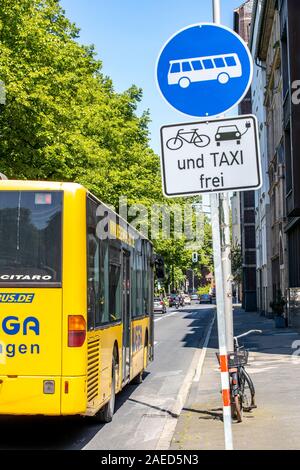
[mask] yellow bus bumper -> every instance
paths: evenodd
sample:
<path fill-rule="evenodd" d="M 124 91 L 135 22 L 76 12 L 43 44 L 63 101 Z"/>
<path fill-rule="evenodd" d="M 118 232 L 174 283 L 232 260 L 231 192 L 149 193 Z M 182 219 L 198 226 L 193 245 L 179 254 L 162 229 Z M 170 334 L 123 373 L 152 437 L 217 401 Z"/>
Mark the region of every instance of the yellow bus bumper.
<path fill-rule="evenodd" d="M 71 377 L 27 376 L 0 376 L 0 414 L 15 415 L 71 415 L 85 413 L 87 405 L 86 390 L 86 377 Z M 44 393 L 44 381 L 54 381 L 54 393 Z"/>

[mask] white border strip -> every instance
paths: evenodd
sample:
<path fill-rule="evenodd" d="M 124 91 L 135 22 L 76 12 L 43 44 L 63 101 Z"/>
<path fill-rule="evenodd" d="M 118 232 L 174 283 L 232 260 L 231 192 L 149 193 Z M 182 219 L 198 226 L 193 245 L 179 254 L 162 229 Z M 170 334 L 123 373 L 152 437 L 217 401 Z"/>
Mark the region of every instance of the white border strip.
<path fill-rule="evenodd" d="M 165 425 L 159 439 L 158 440 L 155 449 L 158 450 L 168 450 L 172 441 L 180 414 L 183 408 L 192 385 L 194 381 L 194 377 L 198 376 L 200 370 L 200 377 L 207 349 L 207 347 L 210 337 L 212 329 L 216 316 L 216 312 L 214 312 L 205 340 L 201 349 L 200 343 L 199 341 L 198 348 L 194 355 L 189 369 L 180 388 L 176 401 L 170 411 L 175 417 L 167 417 Z"/>
<path fill-rule="evenodd" d="M 198 366 L 194 377 L 193 382 L 199 382 L 202 372 L 204 362 L 207 350 L 207 347 L 210 339 L 211 333 L 215 320 L 216 316 L 216 312 L 214 312 L 214 315 L 209 327 L 203 346 Z"/>

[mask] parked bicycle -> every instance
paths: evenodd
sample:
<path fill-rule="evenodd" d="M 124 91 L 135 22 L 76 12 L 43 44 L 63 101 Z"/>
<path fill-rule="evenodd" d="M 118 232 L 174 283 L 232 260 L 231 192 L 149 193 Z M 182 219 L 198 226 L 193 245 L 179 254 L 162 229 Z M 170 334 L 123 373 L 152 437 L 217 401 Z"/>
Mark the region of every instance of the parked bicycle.
<path fill-rule="evenodd" d="M 228 361 L 231 399 L 232 418 L 236 418 L 237 422 L 242 422 L 243 416 L 243 412 L 251 412 L 252 409 L 257 408 L 255 401 L 255 390 L 253 382 L 251 378 L 245 369 L 248 361 L 249 350 L 244 349 L 244 346 L 240 346 L 238 341 L 240 338 L 248 336 L 252 334 L 261 334 L 263 330 L 249 330 L 249 331 L 234 337 L 234 351 L 228 353 Z M 218 361 L 220 356 L 217 353 Z"/>
<path fill-rule="evenodd" d="M 193 144 L 198 147 L 205 147 L 209 145 L 210 141 L 210 136 L 202 135 L 198 133 L 198 129 L 191 129 L 191 131 L 184 131 L 184 129 L 179 129 L 176 136 L 168 140 L 166 144 L 170 150 L 177 150 L 182 147 L 184 142 L 191 144 Z"/>

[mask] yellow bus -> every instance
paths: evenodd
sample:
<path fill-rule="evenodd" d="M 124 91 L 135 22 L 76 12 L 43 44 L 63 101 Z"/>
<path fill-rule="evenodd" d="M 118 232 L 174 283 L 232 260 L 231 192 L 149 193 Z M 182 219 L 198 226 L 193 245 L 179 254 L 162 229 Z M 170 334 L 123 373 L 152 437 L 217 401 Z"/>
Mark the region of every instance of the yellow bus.
<path fill-rule="evenodd" d="M 105 422 L 111 421 L 114 412 L 115 396 L 129 381 L 141 382 L 143 372 L 153 355 L 153 252 L 151 243 L 80 185 L 72 183 L 17 181 L 0 181 L 0 414 L 13 415 L 86 415 Z"/>

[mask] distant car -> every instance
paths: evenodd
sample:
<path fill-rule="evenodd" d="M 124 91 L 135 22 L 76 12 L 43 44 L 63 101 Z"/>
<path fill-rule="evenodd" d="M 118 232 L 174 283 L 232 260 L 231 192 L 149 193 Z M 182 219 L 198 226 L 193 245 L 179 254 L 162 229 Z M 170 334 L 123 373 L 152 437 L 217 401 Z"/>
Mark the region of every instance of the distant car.
<path fill-rule="evenodd" d="M 191 297 L 188 295 L 184 295 L 184 304 L 186 305 L 190 305 L 191 303 Z"/>
<path fill-rule="evenodd" d="M 234 125 L 235 126 L 221 126 L 219 127 L 215 136 L 215 140 L 217 144 L 218 147 L 222 141 L 229 141 L 236 140 L 236 144 L 240 144 L 241 137 L 241 133 L 238 128 Z"/>
<path fill-rule="evenodd" d="M 166 312 L 166 306 L 164 302 L 164 301 L 159 298 L 154 298 L 154 312 L 165 314 Z"/>
<path fill-rule="evenodd" d="M 210 294 L 202 294 L 200 297 L 199 301 L 200 305 L 202 303 L 210 303 L 211 305 L 212 301 L 212 298 Z"/>
<path fill-rule="evenodd" d="M 198 294 L 191 294 L 190 298 L 192 299 L 190 300 L 198 300 L 199 296 L 198 298 Z"/>

